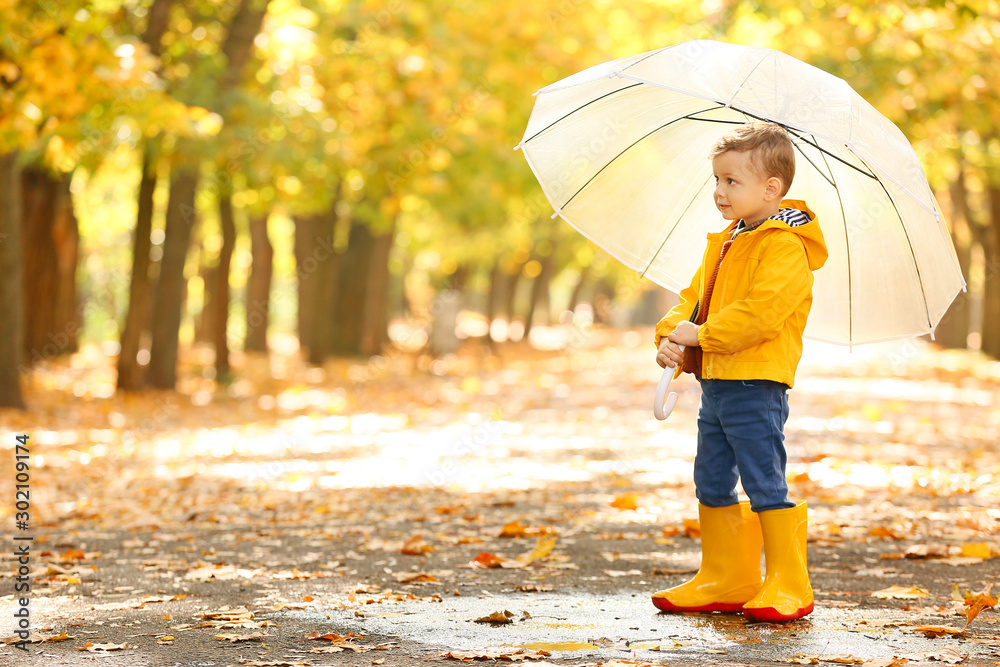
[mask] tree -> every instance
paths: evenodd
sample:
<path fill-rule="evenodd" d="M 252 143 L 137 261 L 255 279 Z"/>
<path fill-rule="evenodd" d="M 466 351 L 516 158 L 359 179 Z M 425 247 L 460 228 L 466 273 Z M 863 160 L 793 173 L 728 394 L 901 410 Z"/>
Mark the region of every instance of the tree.
<path fill-rule="evenodd" d="M 273 269 L 273 247 L 268 236 L 268 216 L 264 214 L 252 214 L 249 219 L 249 231 L 251 239 L 251 255 L 252 259 L 251 270 L 246 289 L 246 336 L 243 349 L 247 351 L 267 352 L 267 331 L 269 319 L 270 292 Z"/>
<path fill-rule="evenodd" d="M 0 183 L 6 183 L 9 187 L 0 187 L 0 407 L 25 409 L 21 388 L 21 361 L 23 353 L 24 309 L 22 277 L 23 265 L 21 261 L 23 246 L 22 238 L 20 188 L 8 185 L 20 183 L 20 173 L 17 150 L 0 154 Z"/>
<path fill-rule="evenodd" d="M 181 313 L 186 287 L 184 268 L 191 237 L 191 230 L 196 218 L 195 198 L 199 180 L 201 146 L 195 140 L 187 139 L 178 142 L 171 173 L 171 184 L 164 233 L 164 252 L 154 299 L 154 320 L 150 353 L 149 381 L 152 387 L 170 389 L 175 388 Z M 242 0 L 231 21 L 220 51 L 225 64 L 221 71 L 213 71 L 210 63 L 199 57 L 198 65 L 203 68 L 195 89 L 188 92 L 192 97 L 204 101 L 206 106 L 214 106 L 238 85 L 243 68 L 249 57 L 267 11 L 267 0 Z"/>
<path fill-rule="evenodd" d="M 153 199 L 157 181 L 158 137 L 151 137 L 144 142 L 141 177 L 138 192 L 138 206 L 133 237 L 133 263 L 130 279 L 127 313 L 120 338 L 120 350 L 117 366 L 117 388 L 126 391 L 137 391 L 145 386 L 145 368 L 138 358 L 144 334 L 148 331 L 152 301 L 152 287 L 150 273 L 151 236 L 154 210 Z M 142 39 L 150 55 L 158 59 L 162 51 L 162 39 L 168 28 L 170 10 L 173 0 L 154 0 L 147 13 L 148 17 L 146 27 L 142 34 Z"/>

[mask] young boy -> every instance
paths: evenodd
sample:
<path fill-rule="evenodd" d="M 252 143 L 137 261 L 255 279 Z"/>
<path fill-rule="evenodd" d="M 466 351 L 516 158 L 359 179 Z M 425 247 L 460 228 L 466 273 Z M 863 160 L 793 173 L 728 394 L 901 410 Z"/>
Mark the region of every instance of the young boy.
<path fill-rule="evenodd" d="M 813 271 L 824 265 L 828 254 L 816 216 L 802 201 L 782 200 L 792 183 L 795 167 L 794 149 L 784 128 L 771 122 L 742 125 L 715 145 L 710 155 L 716 182 L 714 200 L 724 219 L 734 221 L 721 233 L 709 234 L 703 261 L 690 286 L 680 293 L 680 302 L 656 326 L 657 363 L 695 374 L 702 386 L 694 476 L 701 525 L 702 563 L 693 580 L 653 595 L 653 604 L 667 612 L 741 611 L 748 620 L 780 622 L 801 618 L 814 609 L 806 562 L 806 502 L 792 503 L 787 497 L 783 427 L 788 415 L 787 390 L 792 387 L 802 348 L 802 335 L 812 300 Z M 739 477 L 750 502 L 739 502 L 735 487 Z M 763 544 L 767 575 L 761 580 L 760 555 Z"/>

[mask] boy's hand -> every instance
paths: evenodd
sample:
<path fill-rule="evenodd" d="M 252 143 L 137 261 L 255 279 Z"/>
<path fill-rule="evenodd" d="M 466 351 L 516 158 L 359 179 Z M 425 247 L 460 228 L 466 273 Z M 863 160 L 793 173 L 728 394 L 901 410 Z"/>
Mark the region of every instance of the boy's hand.
<path fill-rule="evenodd" d="M 683 362 L 683 354 L 678 345 L 670 341 L 665 336 L 661 339 L 656 358 L 657 363 L 663 368 L 668 367 L 673 368 L 678 364 Z"/>
<path fill-rule="evenodd" d="M 667 336 L 670 341 L 679 345 L 690 346 L 699 346 L 699 341 L 698 336 L 699 326 L 689 321 L 685 320 L 680 322 L 672 333 Z"/>

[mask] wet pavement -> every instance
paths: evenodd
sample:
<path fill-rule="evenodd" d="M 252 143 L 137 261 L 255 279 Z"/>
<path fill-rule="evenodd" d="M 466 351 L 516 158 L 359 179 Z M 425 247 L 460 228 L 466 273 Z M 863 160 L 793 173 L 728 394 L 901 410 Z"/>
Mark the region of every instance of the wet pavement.
<path fill-rule="evenodd" d="M 866 661 L 908 657 L 911 662 L 951 646 L 960 648 L 966 664 L 992 664 L 1000 658 L 1000 641 L 977 645 L 928 639 L 903 628 L 912 625 L 912 614 L 883 609 L 840 608 L 821 605 L 807 618 L 788 624 L 749 624 L 739 614 L 704 614 L 676 615 L 657 612 L 642 592 L 612 595 L 532 593 L 445 599 L 429 610 L 426 603 L 403 603 L 383 612 L 363 612 L 360 617 L 349 611 L 331 615 L 338 625 L 355 632 L 366 632 L 461 650 L 543 650 L 552 654 L 550 659 L 596 662 L 621 659 L 663 662 L 669 664 L 763 664 L 802 655 L 851 657 Z M 511 624 L 493 626 L 473 621 L 501 610 L 513 612 Z M 318 620 L 315 615 L 299 612 L 302 620 Z"/>

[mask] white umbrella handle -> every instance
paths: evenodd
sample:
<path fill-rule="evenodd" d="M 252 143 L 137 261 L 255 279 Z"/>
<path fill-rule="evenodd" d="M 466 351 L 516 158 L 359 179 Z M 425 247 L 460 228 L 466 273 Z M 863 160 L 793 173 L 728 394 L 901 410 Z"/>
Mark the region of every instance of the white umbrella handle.
<path fill-rule="evenodd" d="M 670 415 L 676 404 L 678 399 L 678 394 L 671 391 L 667 397 L 667 390 L 671 382 L 675 369 L 668 366 L 665 368 L 657 387 L 655 395 L 653 408 L 654 416 L 659 420 L 665 420 Z M 684 350 L 684 346 L 679 346 L 682 354 Z"/>

